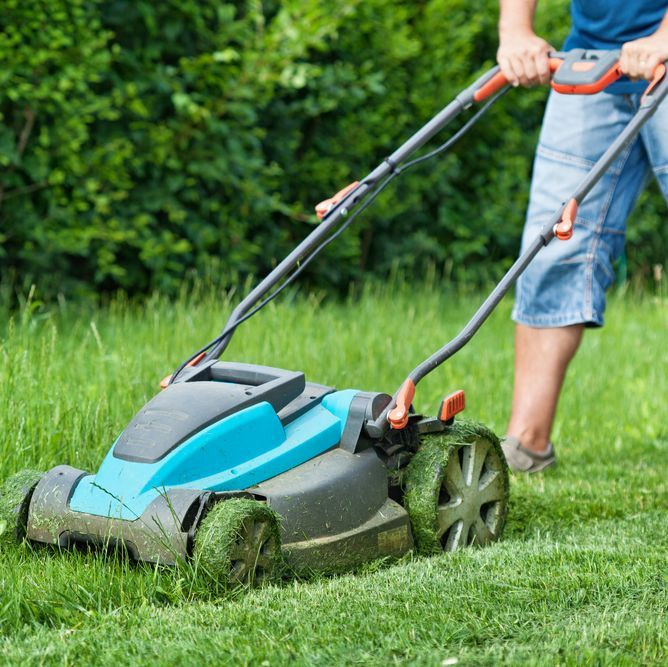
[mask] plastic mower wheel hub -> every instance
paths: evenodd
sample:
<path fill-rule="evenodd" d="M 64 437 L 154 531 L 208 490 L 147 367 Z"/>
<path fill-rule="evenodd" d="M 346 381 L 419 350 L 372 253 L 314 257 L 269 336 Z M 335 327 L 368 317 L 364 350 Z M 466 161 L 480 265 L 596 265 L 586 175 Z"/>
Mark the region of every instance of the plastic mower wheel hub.
<path fill-rule="evenodd" d="M 439 496 L 438 507 L 438 537 L 445 551 L 452 551 L 467 545 L 486 545 L 498 539 L 503 526 L 506 483 L 499 454 L 487 440 L 479 440 L 470 445 L 462 445 L 452 452 L 447 465 Z"/>

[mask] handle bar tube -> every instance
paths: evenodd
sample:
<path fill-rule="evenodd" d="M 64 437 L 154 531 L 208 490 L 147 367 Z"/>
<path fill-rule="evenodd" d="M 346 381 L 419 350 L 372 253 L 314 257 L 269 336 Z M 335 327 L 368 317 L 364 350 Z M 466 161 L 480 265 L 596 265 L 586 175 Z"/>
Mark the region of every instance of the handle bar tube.
<path fill-rule="evenodd" d="M 344 219 L 356 207 L 361 204 L 372 189 L 374 185 L 393 172 L 397 166 L 414 153 L 463 111 L 475 103 L 475 92 L 499 72 L 499 67 L 495 66 L 464 90 L 451 102 L 363 179 L 354 189 L 329 211 L 320 225 L 312 232 L 255 287 L 235 308 L 226 322 L 223 332 L 241 319 L 256 303 L 297 266 L 301 260 L 311 254 Z M 208 351 L 202 361 L 219 358 L 229 344 L 234 331 L 230 331 L 223 339 Z"/>

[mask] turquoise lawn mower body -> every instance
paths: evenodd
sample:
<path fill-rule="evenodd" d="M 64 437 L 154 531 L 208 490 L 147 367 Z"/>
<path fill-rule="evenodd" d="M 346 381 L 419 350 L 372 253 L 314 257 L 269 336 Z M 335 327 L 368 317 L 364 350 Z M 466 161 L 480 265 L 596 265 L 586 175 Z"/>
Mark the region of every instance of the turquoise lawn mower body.
<path fill-rule="evenodd" d="M 466 345 L 536 254 L 555 238 L 565 242 L 572 233 L 579 203 L 651 116 L 668 91 L 663 64 L 634 119 L 596 163 L 569 200 L 551 218 L 457 336 L 414 369 L 395 393 L 342 390 L 308 382 L 301 372 L 219 360 L 237 327 L 289 285 L 327 244 L 336 239 L 365 207 L 402 171 L 443 151 L 468 130 L 508 86 L 497 67 L 483 75 L 366 177 L 317 207 L 324 221 L 235 308 L 220 336 L 196 352 L 171 375 L 163 390 L 144 406 L 120 435 L 94 475 L 64 464 L 25 482 L 18 495 L 10 495 L 12 528 L 19 539 L 65 547 L 79 544 L 121 548 L 137 560 L 167 564 L 190 558 L 203 545 L 204 528 L 240 498 L 252 503 L 248 514 L 234 529 L 235 548 L 228 567 L 240 577 L 270 566 L 266 551 L 280 530 L 281 557 L 296 570 L 339 570 L 374 558 L 403 555 L 415 546 L 423 553 L 491 543 L 500 537 L 507 513 L 508 472 L 497 438 L 483 427 L 452 423 L 464 406 L 463 391 L 446 396 L 434 418 L 415 413 L 413 402 L 417 382 Z M 581 51 L 552 55 L 553 86 L 563 93 L 596 92 L 620 75 L 616 53 Z M 490 98 L 444 145 L 409 162 L 407 158 L 464 110 Z M 280 518 L 280 528 L 269 530 L 265 524 Z M 259 506 L 272 512 L 250 511 Z"/>
<path fill-rule="evenodd" d="M 239 496 L 266 503 L 282 517 L 282 544 L 291 552 L 294 566 L 319 568 L 324 547 L 327 552 L 345 551 L 355 541 L 357 554 L 400 555 L 413 547 L 407 512 L 388 497 L 388 467 L 361 436 L 364 420 L 390 401 L 390 396 L 350 390 L 336 391 L 332 388 L 305 382 L 304 374 L 261 366 L 216 361 L 199 367 L 196 379 L 172 384 L 152 399 L 133 419 L 111 448 L 95 475 L 67 466 L 58 466 L 41 477 L 31 496 L 26 532 L 28 540 L 67 546 L 78 543 L 121 546 L 136 560 L 171 564 L 191 555 L 199 522 L 216 502 Z M 378 535 L 393 530 L 386 549 L 377 550 Z M 308 556 L 316 540 L 320 540 L 318 553 Z"/>

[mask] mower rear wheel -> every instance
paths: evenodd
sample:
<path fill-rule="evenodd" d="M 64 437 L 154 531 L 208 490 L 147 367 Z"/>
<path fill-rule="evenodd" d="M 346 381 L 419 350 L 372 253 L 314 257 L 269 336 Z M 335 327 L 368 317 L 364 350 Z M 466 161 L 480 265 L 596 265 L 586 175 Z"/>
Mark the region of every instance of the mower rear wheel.
<path fill-rule="evenodd" d="M 483 546 L 500 539 L 507 513 L 509 484 L 508 469 L 498 439 L 493 433 L 481 425 L 469 422 L 460 422 L 440 434 L 428 436 L 423 441 L 420 448 L 407 467 L 405 502 L 411 522 L 418 552 L 431 555 L 441 551 L 453 551 L 469 545 Z"/>
<path fill-rule="evenodd" d="M 196 533 L 193 557 L 198 571 L 218 590 L 239 586 L 259 586 L 273 580 L 277 572 L 281 554 L 278 516 L 265 503 L 245 498 L 235 498 L 218 502 L 206 515 Z"/>
<path fill-rule="evenodd" d="M 0 487 L 0 544 L 4 545 L 19 542 L 25 538 L 30 500 L 34 489 L 44 473 L 27 469 L 19 472 L 8 478 Z"/>

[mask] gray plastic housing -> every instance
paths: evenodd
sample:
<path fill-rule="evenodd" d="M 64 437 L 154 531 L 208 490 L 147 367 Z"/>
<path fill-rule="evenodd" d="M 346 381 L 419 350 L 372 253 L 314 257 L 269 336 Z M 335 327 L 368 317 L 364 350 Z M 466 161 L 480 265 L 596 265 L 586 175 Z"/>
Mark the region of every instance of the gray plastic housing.
<path fill-rule="evenodd" d="M 47 472 L 36 486 L 29 505 L 26 538 L 36 542 L 65 546 L 81 543 L 114 548 L 122 546 L 133 559 L 171 564 L 190 555 L 198 524 L 213 502 L 222 502 L 231 495 L 247 495 L 269 504 L 280 516 L 284 557 L 294 570 L 340 571 L 374 558 L 401 555 L 412 549 L 412 537 L 407 512 L 389 497 L 388 470 L 363 430 L 364 421 L 377 416 L 391 398 L 385 394 L 359 392 L 354 398 L 339 446 L 258 485 L 226 494 L 201 489 L 168 488 L 146 508 L 142 516 L 133 521 L 75 511 L 69 505 L 76 486 L 87 473 L 64 464 Z M 247 405 L 247 401 L 268 400 L 286 421 L 318 402 L 333 389 L 304 383 L 303 374 L 287 371 L 267 373 L 264 368 L 257 379 L 235 365 L 236 378 L 249 384 L 231 384 L 228 366 L 224 382 L 197 381 L 174 384 L 147 404 L 125 431 L 137 431 L 139 435 L 125 438 L 123 452 L 146 464 L 157 460 L 202 426 Z M 140 436 L 147 431 L 148 441 Z"/>
<path fill-rule="evenodd" d="M 356 455 L 341 449 L 334 449 L 268 481 L 245 490 L 242 494 L 265 502 L 281 516 L 281 533 L 283 553 L 286 561 L 295 571 L 341 571 L 374 558 L 403 555 L 412 548 L 413 542 L 408 515 L 400 505 L 388 498 L 387 470 L 372 448 Z M 139 519 L 131 521 L 88 514 L 70 509 L 69 502 L 77 483 L 87 473 L 69 466 L 59 466 L 46 473 L 35 488 L 29 507 L 26 537 L 31 541 L 67 547 L 79 543 L 105 548 L 123 547 L 134 560 L 171 565 L 190 556 L 198 522 L 213 502 L 224 502 L 226 497 L 240 494 L 220 494 L 194 489 L 169 489 L 150 504 Z"/>
<path fill-rule="evenodd" d="M 357 454 L 339 448 L 325 453 L 283 474 L 248 489 L 254 496 L 264 499 L 281 517 L 281 533 L 284 557 L 289 565 L 298 572 L 313 570 L 321 572 L 335 572 L 344 570 L 375 558 L 402 556 L 412 549 L 413 541 L 408 514 L 399 504 L 388 498 L 388 471 L 372 448 Z"/>
<path fill-rule="evenodd" d="M 104 548 L 114 548 L 122 545 L 133 559 L 142 561 L 172 565 L 188 556 L 188 545 L 189 523 L 194 520 L 200 507 L 202 491 L 189 489 L 170 489 L 153 501 L 138 520 L 130 521 L 105 517 L 70 510 L 69 502 L 78 481 L 88 473 L 66 465 L 61 465 L 50 470 L 42 478 L 34 490 L 29 507 L 26 536 L 29 540 L 66 547 L 76 543 L 92 544 Z"/>
<path fill-rule="evenodd" d="M 593 84 L 599 81 L 619 61 L 620 51 L 587 50 L 583 49 L 573 49 L 567 53 L 562 64 L 553 76 L 552 82 L 557 85 L 566 85 L 579 86 Z"/>

